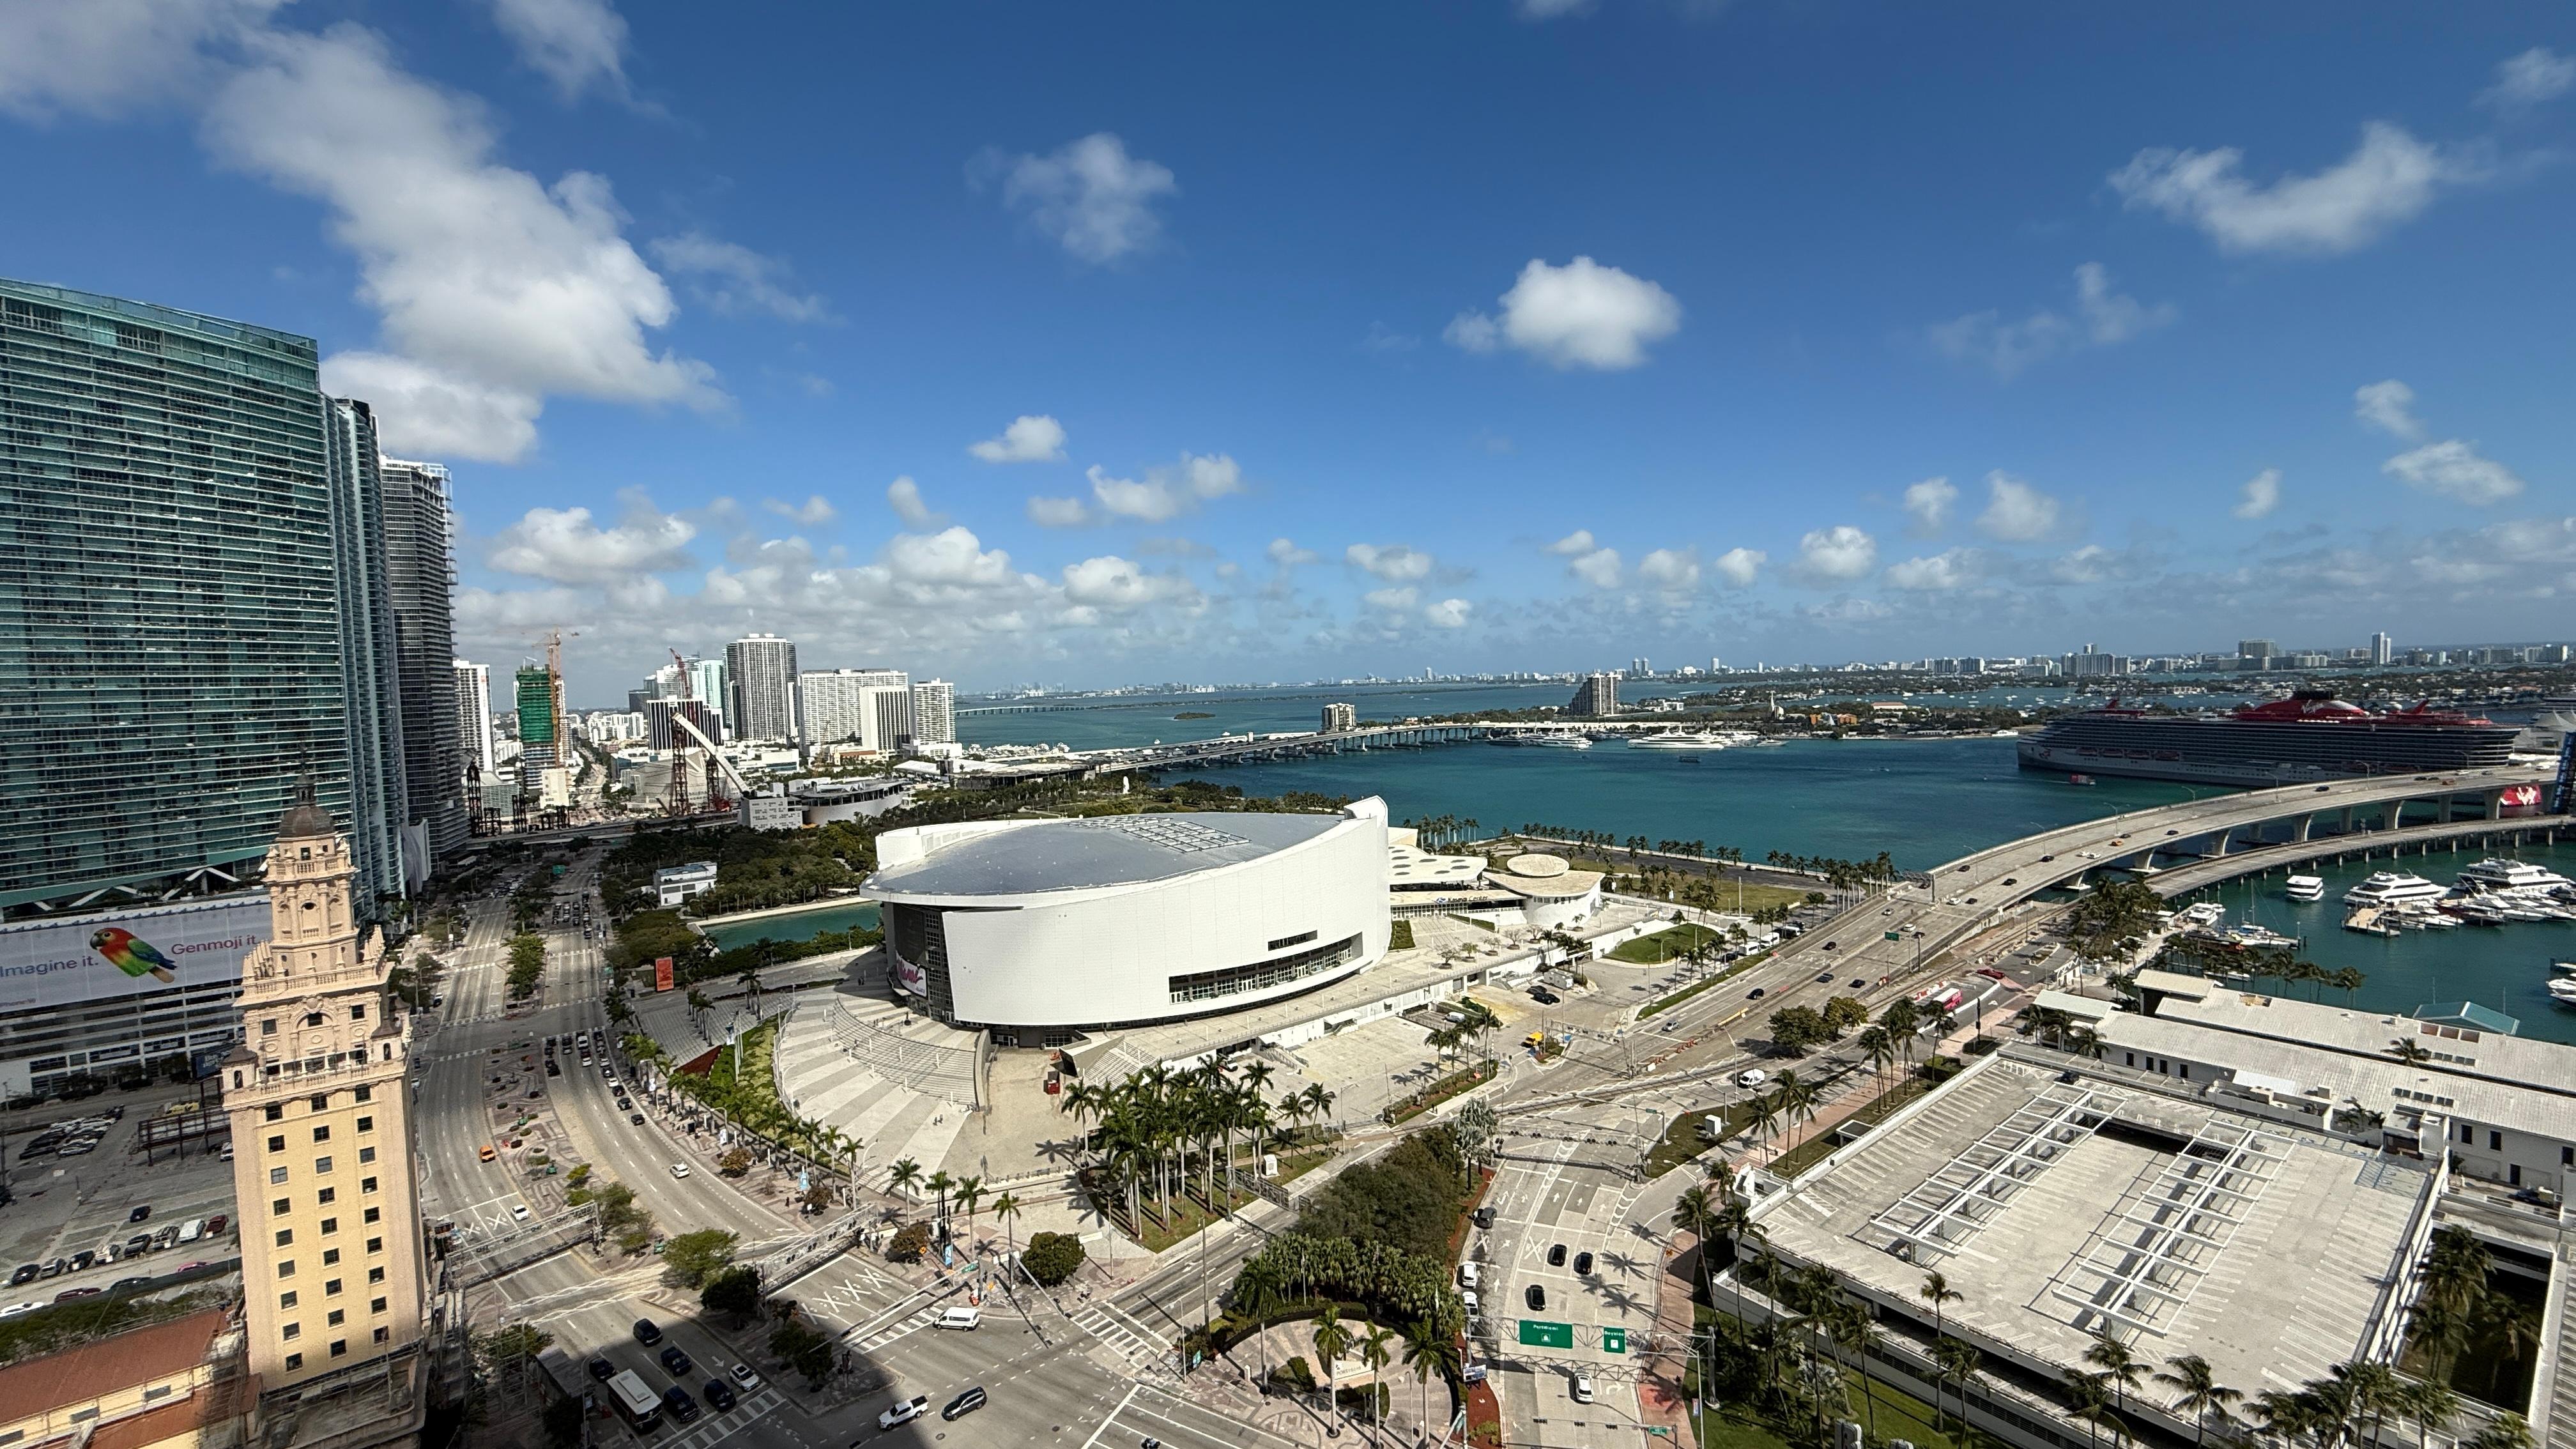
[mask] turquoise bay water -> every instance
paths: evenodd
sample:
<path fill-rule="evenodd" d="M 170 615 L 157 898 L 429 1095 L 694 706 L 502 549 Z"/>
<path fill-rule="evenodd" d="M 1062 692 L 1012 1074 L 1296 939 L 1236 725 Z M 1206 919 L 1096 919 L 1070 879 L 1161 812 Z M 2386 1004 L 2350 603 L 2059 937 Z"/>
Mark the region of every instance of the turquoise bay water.
<path fill-rule="evenodd" d="M 874 902 L 839 901 L 766 916 L 753 920 L 706 927 L 702 932 L 720 949 L 733 949 L 761 940 L 803 941 L 825 931 L 841 932 L 857 927 L 876 928 L 880 911 Z"/>

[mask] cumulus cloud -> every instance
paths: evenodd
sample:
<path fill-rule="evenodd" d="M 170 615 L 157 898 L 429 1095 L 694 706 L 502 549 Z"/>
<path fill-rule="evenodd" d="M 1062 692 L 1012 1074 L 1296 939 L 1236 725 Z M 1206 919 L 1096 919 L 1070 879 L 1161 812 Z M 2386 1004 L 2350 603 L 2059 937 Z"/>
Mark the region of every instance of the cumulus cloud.
<path fill-rule="evenodd" d="M 463 458 L 503 462 L 519 460 L 536 446 L 543 399 L 532 391 L 494 386 L 405 357 L 369 351 L 349 351 L 323 358 L 320 370 L 321 388 L 334 395 L 368 400 L 377 414 L 382 445 L 390 452 L 437 458 Z"/>
<path fill-rule="evenodd" d="M 900 476 L 887 486 L 886 495 L 887 503 L 907 527 L 918 529 L 930 528 L 945 521 L 927 505 L 915 480 L 908 476 Z"/>
<path fill-rule="evenodd" d="M 2413 415 L 2412 408 L 2416 395 L 2410 387 L 2394 378 L 2360 387 L 2355 394 L 2355 416 L 2365 425 L 2409 441 L 2421 439 L 2426 431 L 2422 422 Z"/>
<path fill-rule="evenodd" d="M 2281 469 L 2267 467 L 2242 485 L 2240 500 L 2232 510 L 2233 517 L 2246 520 L 2260 519 L 2274 512 L 2281 500 Z"/>
<path fill-rule="evenodd" d="M 1967 550 L 1953 549 L 1937 555 L 1912 558 L 1890 566 L 1884 574 L 1889 585 L 1902 590 L 1927 592 L 1952 590 L 1970 582 L 1973 576 L 1973 557 Z"/>
<path fill-rule="evenodd" d="M 1311 550 L 1300 547 L 1286 537 L 1273 538 L 1266 549 L 1266 556 L 1276 565 L 1284 569 L 1311 564 L 1319 561 L 1320 555 Z"/>
<path fill-rule="evenodd" d="M 635 575 L 689 568 L 694 562 L 684 549 L 698 531 L 688 521 L 639 504 L 625 521 L 609 529 L 596 526 L 589 508 L 535 508 L 497 535 L 485 561 L 494 569 L 562 584 L 605 584 Z"/>
<path fill-rule="evenodd" d="M 837 509 L 818 493 L 799 504 L 772 499 L 763 502 L 766 509 L 805 527 L 817 527 L 832 522 L 837 516 Z"/>
<path fill-rule="evenodd" d="M 526 63 L 549 78 L 565 100 L 574 100 L 593 85 L 622 97 L 629 89 L 622 62 L 628 38 L 627 24 L 607 0 L 490 0 L 495 19 Z"/>
<path fill-rule="evenodd" d="M 1402 612 L 1410 610 L 1418 599 L 1418 590 L 1411 586 L 1378 588 L 1363 595 L 1363 601 L 1369 608 L 1392 612 Z"/>
<path fill-rule="evenodd" d="M 2478 96 L 2478 103 L 2500 111 L 2511 112 L 2529 109 L 2576 89 L 2576 58 L 2562 57 L 2545 48 L 2535 47 L 2497 64 L 2495 82 Z"/>
<path fill-rule="evenodd" d="M 1989 503 L 1977 521 L 1980 529 L 1994 538 L 2024 543 L 2045 537 L 2056 529 L 2062 510 L 2058 501 L 2022 480 L 1999 470 L 1988 473 Z"/>
<path fill-rule="evenodd" d="M 1701 571 L 1696 548 L 1674 549 L 1652 550 L 1640 560 L 1636 572 L 1640 583 L 1664 593 L 1675 594 L 1691 592 L 1699 586 Z"/>
<path fill-rule="evenodd" d="M 1552 554 L 1571 557 L 1591 552 L 1597 547 L 1594 535 L 1587 529 L 1579 529 L 1547 546 L 1546 551 Z"/>
<path fill-rule="evenodd" d="M 1195 594 L 1195 588 L 1178 576 L 1149 573 L 1130 560 L 1114 556 L 1090 558 L 1062 570 L 1066 597 L 1075 604 L 1119 611 L 1131 610 L 1161 600 Z"/>
<path fill-rule="evenodd" d="M 693 294 L 719 314 L 731 316 L 759 313 L 792 322 L 829 321 L 829 304 L 818 294 L 799 292 L 790 286 L 788 266 L 741 245 L 696 232 L 673 237 L 657 239 L 650 244 L 654 255 L 671 274 L 690 278 Z"/>
<path fill-rule="evenodd" d="M 1569 574 L 1594 588 L 1609 589 L 1617 587 L 1621 580 L 1622 560 L 1617 550 L 1609 548 L 1597 548 L 1570 560 L 1568 567 Z"/>
<path fill-rule="evenodd" d="M 1435 628 L 1455 630 L 1465 628 L 1471 620 L 1472 606 L 1469 601 L 1454 597 L 1438 601 L 1426 607 L 1423 614 L 1425 622 Z"/>
<path fill-rule="evenodd" d="M 0 109 L 39 122 L 64 114 L 112 116 L 138 106 L 194 98 L 224 62 L 214 53 L 258 31 L 284 0 L 16 0 L 0 7 Z"/>
<path fill-rule="evenodd" d="M 1719 576 L 1731 587 L 1740 588 L 1748 587 L 1756 581 L 1760 570 L 1769 560 L 1766 552 L 1738 546 L 1729 549 L 1714 560 L 1713 565 Z"/>
<path fill-rule="evenodd" d="M 2456 439 L 2432 443 L 2390 459 L 2383 464 L 2383 472 L 2416 489 L 2475 506 L 2489 506 L 2521 493 L 2526 484 L 2504 465 L 2479 455 L 2473 443 Z"/>
<path fill-rule="evenodd" d="M 2328 255 L 2352 252 L 2425 211 L 2443 188 L 2478 179 L 2484 170 L 2467 157 L 2437 148 L 2389 122 L 2366 123 L 2358 147 L 2341 162 L 2314 175 L 2285 177 L 2258 185 L 2242 174 L 2243 151 L 2229 146 L 2205 152 L 2159 148 L 2143 150 L 2108 179 L 2129 208 L 2156 212 L 2197 228 L 2226 252 Z"/>
<path fill-rule="evenodd" d="M 1938 534 L 1947 524 L 1960 491 L 1944 476 L 1935 476 L 1908 486 L 1903 495 L 1903 505 L 1911 520 L 1913 531 L 1924 535 Z"/>
<path fill-rule="evenodd" d="M 1120 136 L 1102 131 L 1075 141 L 1047 155 L 1024 154 L 1010 159 L 988 151 L 971 173 L 978 181 L 998 174 L 1003 204 L 1028 216 L 1032 224 L 1083 262 L 1107 264 L 1151 247 L 1160 237 L 1161 221 L 1153 205 L 1178 191 L 1174 173 L 1158 163 L 1130 155 Z"/>
<path fill-rule="evenodd" d="M 2113 290 L 2106 268 L 2090 261 L 2075 268 L 2076 296 L 2073 315 L 2043 308 L 2018 321 L 2006 322 L 1996 309 L 1972 313 L 1926 329 L 1926 337 L 1933 349 L 1954 360 L 1976 363 L 2007 379 L 2035 363 L 2089 347 L 2110 346 L 2171 323 L 2178 313 L 2169 303 L 2145 304 L 2134 297 Z"/>
<path fill-rule="evenodd" d="M 1018 417 L 997 437 L 970 444 L 968 452 L 987 463 L 1007 463 L 1061 461 L 1065 456 L 1066 431 L 1051 415 L 1023 415 Z"/>
<path fill-rule="evenodd" d="M 1201 502 L 1244 491 L 1241 469 L 1229 455 L 1198 456 L 1184 453 L 1176 465 L 1151 469 L 1143 480 L 1122 479 L 1110 475 L 1096 465 L 1085 471 L 1097 503 L 1103 514 L 1157 524 L 1195 509 Z"/>
<path fill-rule="evenodd" d="M 1582 255 L 1560 268 L 1534 258 L 1524 268 L 1513 287 L 1500 298 L 1501 316 L 1468 311 L 1453 319 L 1443 336 L 1463 350 L 1482 353 L 1508 345 L 1563 369 L 1624 370 L 1647 362 L 1646 346 L 1673 334 L 1680 327 L 1681 304 L 1659 285 Z"/>
<path fill-rule="evenodd" d="M 1026 515 L 1041 527 L 1062 528 L 1081 526 L 1091 521 L 1091 511 L 1080 498 L 1032 496 L 1026 501 Z"/>
<path fill-rule="evenodd" d="M 1875 540 L 1865 531 L 1850 525 L 1838 525 L 1811 531 L 1801 536 L 1799 570 L 1812 580 L 1824 581 L 1853 579 L 1866 574 L 1875 566 L 1877 552 Z"/>
<path fill-rule="evenodd" d="M 1346 548 L 1345 557 L 1349 563 L 1388 583 L 1416 582 L 1428 577 L 1435 565 L 1432 556 L 1405 545 L 1380 546 L 1356 542 Z"/>

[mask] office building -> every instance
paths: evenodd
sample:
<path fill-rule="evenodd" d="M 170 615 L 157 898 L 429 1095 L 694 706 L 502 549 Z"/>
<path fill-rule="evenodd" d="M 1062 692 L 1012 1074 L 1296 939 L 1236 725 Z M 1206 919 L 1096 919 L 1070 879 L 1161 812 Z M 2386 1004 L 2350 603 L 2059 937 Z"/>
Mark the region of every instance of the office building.
<path fill-rule="evenodd" d="M 1348 732 L 1357 729 L 1356 708 L 1349 703 L 1328 703 L 1322 707 L 1320 729 L 1324 733 Z"/>
<path fill-rule="evenodd" d="M 911 736 L 915 742 L 925 744 L 954 744 L 956 740 L 953 685 L 943 680 L 926 680 L 913 685 L 910 692 Z"/>
<path fill-rule="evenodd" d="M 1620 676 L 1613 672 L 1596 672 L 1583 677 L 1567 708 L 1569 714 L 1585 717 L 1613 717 L 1620 713 L 1619 688 Z"/>
<path fill-rule="evenodd" d="M 728 727 L 727 702 L 731 694 L 726 661 L 722 659 L 689 659 L 685 670 L 689 684 L 689 697 L 707 702 L 709 709 L 710 736 L 720 741 L 726 738 L 725 731 Z"/>
<path fill-rule="evenodd" d="M 2387 632 L 2376 632 L 2371 635 L 2368 647 L 2368 662 L 2376 666 L 2386 666 L 2393 663 L 2395 656 L 2393 638 Z"/>
<path fill-rule="evenodd" d="M 2125 656 L 2097 651 L 2093 644 L 2087 642 L 2081 652 L 2064 656 L 2060 662 L 2062 673 L 2070 677 L 2099 677 L 2125 675 L 2130 672 L 2130 662 Z"/>
<path fill-rule="evenodd" d="M 538 796 L 544 792 L 547 772 L 560 765 L 559 750 L 568 755 L 569 746 L 561 742 L 559 684 L 545 666 L 523 666 L 514 674 L 513 706 L 521 749 L 518 759 L 519 782 L 525 795 Z"/>
<path fill-rule="evenodd" d="M 339 588 L 343 701 L 347 712 L 352 766 L 351 834 L 362 889 L 382 898 L 404 895 L 412 877 L 404 864 L 401 842 L 408 801 L 394 610 L 388 567 L 379 448 L 372 411 L 364 401 L 325 400 L 327 465 L 332 511 L 331 539 L 336 556 Z"/>
<path fill-rule="evenodd" d="M 365 522 L 366 494 L 348 475 L 373 463 L 372 423 L 322 397 L 312 339 L 153 305 L 39 285 L 0 280 L 0 600 L 0 914 L 103 907 L 238 889 L 262 861 L 297 768 L 309 768 L 326 809 L 372 813 L 353 835 L 362 916 L 402 887 L 392 834 L 399 712 L 383 703 L 391 634 L 349 627 L 377 617 L 379 573 L 343 579 L 342 531 Z"/>
<path fill-rule="evenodd" d="M 653 751 L 668 751 L 677 748 L 702 747 L 695 738 L 672 724 L 675 716 L 685 717 L 709 742 L 718 740 L 718 722 L 712 702 L 694 699 L 665 699 L 646 700 L 642 737 Z"/>
<path fill-rule="evenodd" d="M 728 644 L 724 663 L 728 677 L 729 703 L 722 711 L 734 739 L 759 743 L 786 743 L 799 738 L 796 704 L 798 674 L 795 644 L 773 635 L 755 634 Z"/>
<path fill-rule="evenodd" d="M 891 754 L 913 735 L 912 686 L 905 672 L 892 670 L 842 669 L 829 671 L 805 671 L 798 676 L 799 704 L 803 743 L 810 746 L 851 743 L 865 749 Z"/>
<path fill-rule="evenodd" d="M 466 843 L 469 819 L 462 786 L 462 749 L 453 670 L 452 592 L 454 575 L 450 554 L 449 474 L 441 464 L 380 459 L 386 571 L 392 617 L 406 797 L 404 865 L 407 879 L 415 889 L 429 877 L 431 861 Z"/>
<path fill-rule="evenodd" d="M 2280 652 L 2275 642 L 2267 639 L 2248 639 L 2239 641 L 2237 653 L 2237 668 L 2247 671 L 2260 671 L 2272 668 L 2275 656 Z"/>
<path fill-rule="evenodd" d="M 308 1412 L 331 1387 L 364 1385 L 378 1409 L 360 1443 L 377 1443 L 418 1429 L 426 1381 L 421 1359 L 428 1280 L 405 1087 L 410 1036 L 386 988 L 391 960 L 382 934 L 361 924 L 351 902 L 356 869 L 348 844 L 307 788 L 276 825 L 266 875 L 271 937 L 248 960 L 238 1014 L 243 1043 L 224 1061 L 223 1109 L 230 1118 L 248 1366 L 271 1401 L 299 1387 Z"/>
<path fill-rule="evenodd" d="M 494 728 L 490 697 L 489 666 L 459 659 L 452 662 L 460 747 L 460 775 L 469 785 L 477 787 L 495 777 Z"/>

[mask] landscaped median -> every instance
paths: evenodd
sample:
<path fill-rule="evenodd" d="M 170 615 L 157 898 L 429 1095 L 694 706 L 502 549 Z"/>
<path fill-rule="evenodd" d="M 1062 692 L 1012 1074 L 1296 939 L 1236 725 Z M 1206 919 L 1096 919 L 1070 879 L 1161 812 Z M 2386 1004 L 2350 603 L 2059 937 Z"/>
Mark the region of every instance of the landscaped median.
<path fill-rule="evenodd" d="M 1399 1125 L 1492 1080 L 1500 1064 L 1491 1058 L 1443 1078 L 1391 1104 L 1380 1113 L 1381 1120 L 1388 1125 Z"/>
<path fill-rule="evenodd" d="M 1674 1118 L 1645 1159 L 1645 1176 L 1651 1181 L 1739 1134 L 1753 1121 L 1754 1113 L 1750 1103 L 1736 1103 L 1686 1111 Z M 1700 1132 L 1700 1124 L 1712 1115 L 1720 1120 L 1720 1130 L 1713 1139 Z"/>
<path fill-rule="evenodd" d="M 1720 972 L 1646 1005 L 1639 1010 L 1637 1019 L 1641 1021 L 1683 1003 L 1767 959 L 1771 953 L 1765 950 L 1746 957 L 1730 965 Z"/>

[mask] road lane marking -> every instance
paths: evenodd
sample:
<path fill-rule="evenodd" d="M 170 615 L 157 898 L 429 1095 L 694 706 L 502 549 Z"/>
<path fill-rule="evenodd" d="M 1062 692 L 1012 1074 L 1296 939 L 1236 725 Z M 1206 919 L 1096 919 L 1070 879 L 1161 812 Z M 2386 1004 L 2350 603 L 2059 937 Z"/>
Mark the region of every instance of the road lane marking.
<path fill-rule="evenodd" d="M 1143 1385 L 1132 1385 L 1116 1407 L 1085 1442 L 1081 1449 L 1093 1449 L 1116 1422 L 1119 1416 L 1142 1389 Z"/>

